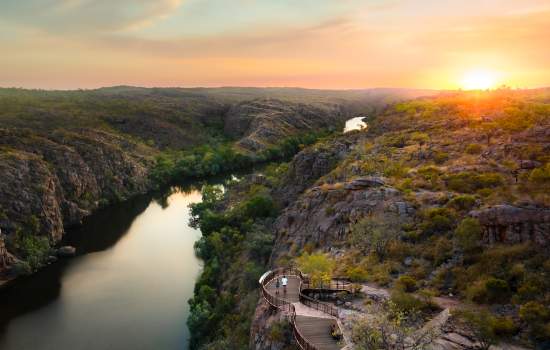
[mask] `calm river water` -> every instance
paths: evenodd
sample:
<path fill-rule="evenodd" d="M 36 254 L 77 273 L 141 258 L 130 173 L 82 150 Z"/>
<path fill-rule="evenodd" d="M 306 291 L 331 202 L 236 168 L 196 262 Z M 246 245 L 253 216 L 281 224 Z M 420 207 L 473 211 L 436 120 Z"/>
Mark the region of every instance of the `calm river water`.
<path fill-rule="evenodd" d="M 77 247 L 78 256 L 52 265 L 29 277 L 19 280 L 8 288 L 0 291 L 0 350 L 117 349 L 187 349 L 189 334 L 186 324 L 189 309 L 187 301 L 192 295 L 195 282 L 201 269 L 201 262 L 194 256 L 193 243 L 200 238 L 200 232 L 188 226 L 189 215 L 188 204 L 201 201 L 200 193 L 194 186 L 185 190 L 173 190 L 162 199 L 154 199 L 148 194 L 98 212 L 87 219 L 82 227 L 67 234 L 67 243 Z"/>
<path fill-rule="evenodd" d="M 200 237 L 200 232 L 188 226 L 189 218 L 188 204 L 202 201 L 197 187 L 189 186 L 184 189 L 173 188 L 161 198 L 144 195 L 100 211 L 86 219 L 83 226 L 68 233 L 65 243 L 77 247 L 78 256 L 52 265 L 27 278 L 22 278 L 0 292 L 0 350 L 89 350 L 93 349 L 110 350 L 157 350 L 188 349 L 189 332 L 186 325 L 189 310 L 187 300 L 192 297 L 195 281 L 201 271 L 201 262 L 194 255 L 193 245 Z M 348 120 L 344 132 L 365 128 L 362 116 Z"/>

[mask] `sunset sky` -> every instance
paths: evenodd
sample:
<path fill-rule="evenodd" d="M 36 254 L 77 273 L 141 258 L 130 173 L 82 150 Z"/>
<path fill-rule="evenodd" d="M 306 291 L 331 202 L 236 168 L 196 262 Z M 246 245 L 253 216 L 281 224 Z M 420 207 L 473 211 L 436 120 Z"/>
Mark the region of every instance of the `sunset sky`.
<path fill-rule="evenodd" d="M 513 87 L 529 87 L 550 86 L 550 0 L 542 0 L 229 0 L 1 0 L 0 5 L 0 86 L 56 89 L 87 88 L 116 85 L 167 86 L 295 86 L 314 88 L 358 88 L 381 87 L 438 88 L 465 88 L 473 81 L 489 80 L 488 85 L 508 84 Z"/>

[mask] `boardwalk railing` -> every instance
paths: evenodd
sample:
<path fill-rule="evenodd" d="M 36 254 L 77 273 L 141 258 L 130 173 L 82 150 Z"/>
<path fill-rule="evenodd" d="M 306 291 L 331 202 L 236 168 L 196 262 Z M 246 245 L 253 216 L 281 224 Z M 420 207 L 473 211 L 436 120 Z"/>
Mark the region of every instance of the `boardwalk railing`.
<path fill-rule="evenodd" d="M 288 301 L 271 294 L 267 288 L 268 284 L 275 278 L 282 276 L 297 276 L 300 278 L 299 293 L 299 301 L 307 306 L 338 318 L 338 308 L 329 304 L 321 302 L 301 292 L 305 290 L 343 291 L 350 292 L 352 291 L 350 283 L 343 279 L 336 279 L 328 284 L 315 286 L 310 282 L 308 277 L 303 274 L 299 269 L 292 268 L 280 268 L 267 272 L 260 278 L 259 282 L 261 286 L 262 295 L 267 302 L 274 307 L 289 312 L 290 319 L 290 323 L 292 327 L 295 340 L 302 350 L 318 350 L 318 348 L 304 337 L 299 330 L 296 324 L 296 313 L 294 305 Z"/>

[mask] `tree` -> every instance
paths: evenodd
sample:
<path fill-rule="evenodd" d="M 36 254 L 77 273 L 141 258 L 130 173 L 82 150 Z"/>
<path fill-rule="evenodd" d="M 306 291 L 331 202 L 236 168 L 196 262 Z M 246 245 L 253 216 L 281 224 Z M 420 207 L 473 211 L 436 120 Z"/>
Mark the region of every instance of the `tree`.
<path fill-rule="evenodd" d="M 369 311 L 370 317 L 357 319 L 352 330 L 352 339 L 355 344 L 355 348 L 359 350 L 414 350 L 427 349 L 429 344 L 431 344 L 440 331 L 435 326 L 420 328 L 422 322 L 417 318 L 408 316 L 404 313 L 400 311 L 396 311 L 394 306 L 389 302 L 389 312 L 379 307 L 373 307 L 374 309 Z"/>
<path fill-rule="evenodd" d="M 480 350 L 488 350 L 492 345 L 496 344 L 497 338 L 493 326 L 495 322 L 495 318 L 488 310 L 459 310 L 454 313 L 464 328 L 474 335 L 478 342 Z"/>
<path fill-rule="evenodd" d="M 350 243 L 366 253 L 375 253 L 381 262 L 387 254 L 389 245 L 400 237 L 401 233 L 401 222 L 397 215 L 389 213 L 377 213 L 362 219 L 353 226 L 351 232 Z"/>
<path fill-rule="evenodd" d="M 299 257 L 298 256 L 297 262 L 298 266 L 302 272 L 308 275 L 311 281 L 314 286 L 319 286 L 325 283 L 329 283 L 332 279 L 332 275 L 335 265 L 335 261 L 329 257 L 325 254 L 319 253 L 310 254 L 306 252 Z"/>
<path fill-rule="evenodd" d="M 481 239 L 482 233 L 482 229 L 481 225 L 477 219 L 473 218 L 466 218 L 462 220 L 456 229 L 455 232 L 458 242 L 461 248 L 465 251 L 471 251 L 480 246 Z"/>

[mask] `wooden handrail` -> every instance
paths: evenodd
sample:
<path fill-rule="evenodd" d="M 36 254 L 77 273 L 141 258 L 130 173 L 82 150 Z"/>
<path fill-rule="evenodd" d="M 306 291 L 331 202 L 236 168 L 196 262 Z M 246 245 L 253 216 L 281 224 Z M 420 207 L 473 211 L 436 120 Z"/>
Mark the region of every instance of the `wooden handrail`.
<path fill-rule="evenodd" d="M 290 323 L 292 327 L 295 340 L 302 350 L 318 350 L 315 345 L 308 341 L 300 332 L 296 324 L 296 313 L 294 305 L 290 302 L 284 299 L 279 298 L 273 295 L 267 290 L 266 286 L 275 278 L 282 275 L 286 275 L 290 276 L 295 275 L 300 278 L 299 291 L 299 301 L 305 305 L 338 318 L 338 308 L 328 304 L 321 302 L 302 293 L 303 290 L 324 290 L 352 292 L 351 285 L 347 280 L 340 278 L 334 280 L 329 283 L 328 288 L 324 286 L 320 288 L 311 286 L 309 278 L 302 273 L 299 269 L 291 267 L 289 268 L 279 268 L 266 272 L 259 280 L 262 290 L 262 295 L 267 302 L 274 307 L 283 310 L 288 311 L 290 315 Z"/>

